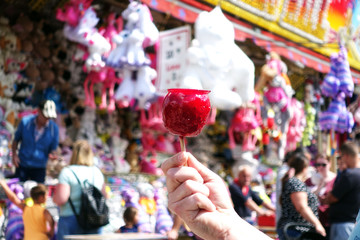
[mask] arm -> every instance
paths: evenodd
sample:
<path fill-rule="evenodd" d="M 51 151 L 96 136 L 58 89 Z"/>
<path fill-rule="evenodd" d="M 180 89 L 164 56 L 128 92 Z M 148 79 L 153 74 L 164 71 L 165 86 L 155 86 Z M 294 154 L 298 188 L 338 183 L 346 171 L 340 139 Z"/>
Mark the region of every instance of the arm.
<path fill-rule="evenodd" d="M 64 205 L 68 200 L 70 196 L 70 192 L 71 190 L 69 185 L 67 184 L 60 183 L 56 185 L 55 190 L 53 197 L 53 202 L 59 206 L 60 206 Z"/>
<path fill-rule="evenodd" d="M 310 207 L 307 205 L 308 199 L 307 193 L 305 192 L 292 192 L 290 196 L 292 202 L 296 209 L 304 219 L 305 219 L 314 226 L 315 226 L 316 231 L 322 235 L 325 236 L 326 234 L 325 230 L 319 220 L 312 211 Z"/>
<path fill-rule="evenodd" d="M 262 216 L 266 214 L 266 211 L 258 206 L 253 200 L 253 199 L 249 197 L 245 203 L 245 206 L 251 210 L 256 212 L 259 215 L 257 216 Z"/>
<path fill-rule="evenodd" d="M 12 163 L 13 163 L 15 167 L 19 167 L 19 165 L 20 161 L 17 153 L 18 145 L 19 142 L 15 140 L 14 140 L 12 144 Z"/>
<path fill-rule="evenodd" d="M 59 129 L 56 123 L 51 120 L 52 128 L 53 128 L 52 130 L 54 133 L 53 138 L 51 142 L 50 148 L 50 152 L 49 152 L 48 156 L 50 160 L 56 160 L 58 158 L 58 154 L 59 138 Z"/>
<path fill-rule="evenodd" d="M 0 183 L 1 186 L 4 190 L 7 197 L 8 197 L 11 202 L 24 211 L 25 205 L 17 196 L 14 192 L 10 189 L 5 181 L 6 180 L 1 180 Z"/>
<path fill-rule="evenodd" d="M 276 210 L 275 205 L 274 207 L 271 203 L 263 201 L 265 202 L 262 203 L 262 207 L 263 206 L 268 209 L 272 211 L 273 212 L 277 211 Z"/>
<path fill-rule="evenodd" d="M 218 239 L 229 240 L 235 240 L 240 238 L 244 240 L 254 240 L 271 239 L 260 231 L 246 222 L 238 216 L 234 209 L 226 187 L 222 179 L 216 174 L 197 161 L 190 153 L 185 152 L 181 152 L 162 163 L 162 169 L 166 177 L 166 183 L 169 194 L 168 197 L 168 206 L 170 210 L 176 214 L 189 226 L 192 231 L 203 239 L 212 240 Z"/>
<path fill-rule="evenodd" d="M 44 215 L 46 222 L 47 233 L 46 233 L 49 238 L 52 238 L 54 235 L 54 221 L 52 216 L 46 208 L 44 211 Z"/>
<path fill-rule="evenodd" d="M 339 201 L 339 199 L 338 199 L 330 192 L 324 197 L 326 198 L 320 199 L 321 203 L 326 204 L 331 204 L 335 203 Z"/>
<path fill-rule="evenodd" d="M 173 225 L 171 230 L 168 233 L 167 231 L 167 236 L 169 240 L 174 240 L 178 239 L 178 232 L 180 228 L 183 223 L 182 219 L 177 215 L 174 215 L 173 221 Z"/>

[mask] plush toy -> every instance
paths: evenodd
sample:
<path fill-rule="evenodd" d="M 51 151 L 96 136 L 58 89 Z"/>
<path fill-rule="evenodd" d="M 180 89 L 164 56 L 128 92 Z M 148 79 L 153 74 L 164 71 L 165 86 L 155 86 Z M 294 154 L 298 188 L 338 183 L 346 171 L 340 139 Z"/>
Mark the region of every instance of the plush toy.
<path fill-rule="evenodd" d="M 137 71 L 133 71 L 127 68 L 123 68 L 123 80 L 119 87 L 116 91 L 115 96 L 116 101 L 121 101 L 123 104 L 123 106 L 129 106 L 131 101 L 136 99 L 137 103 L 136 104 L 139 109 L 143 109 L 147 107 L 147 103 L 148 103 L 155 99 L 155 95 L 156 91 L 155 87 L 152 82 L 152 81 L 157 75 L 156 71 L 148 66 L 141 66 Z"/>
<path fill-rule="evenodd" d="M 96 16 L 96 13 L 92 7 L 89 7 L 83 12 L 84 5 L 80 3 L 80 4 L 69 5 L 67 10 L 64 12 L 60 10 L 57 14 L 58 19 L 67 23 L 64 27 L 64 34 L 68 39 L 72 41 L 77 42 L 87 47 L 87 50 L 89 54 L 85 62 L 86 67 L 89 71 L 94 70 L 100 70 L 98 69 L 105 66 L 105 64 L 102 60 L 102 55 L 109 51 L 111 48 L 110 44 L 99 32 L 96 28 L 96 26 L 99 20 Z M 67 18 L 65 17 L 70 14 L 71 18 Z M 77 24 L 74 26 L 75 22 Z"/>
<path fill-rule="evenodd" d="M 85 95 L 85 99 L 84 104 L 91 107 L 95 109 L 96 107 L 95 101 L 94 98 L 95 98 L 94 94 L 94 90 L 93 88 L 95 83 L 102 83 L 106 78 L 107 74 L 107 70 L 105 68 L 101 68 L 103 69 L 99 71 L 90 71 L 87 76 L 83 84 Z"/>
<path fill-rule="evenodd" d="M 136 1 L 131 1 L 127 8 L 122 12 L 122 16 L 126 23 L 123 30 L 118 34 L 114 36 L 112 40 L 116 43 L 117 47 L 111 51 L 106 61 L 107 65 L 117 68 L 121 68 L 124 66 L 135 68 L 150 64 L 150 59 L 145 56 L 144 48 L 155 44 L 159 36 L 159 32 L 152 20 L 152 17 L 150 11 L 146 5 Z"/>
<path fill-rule="evenodd" d="M 351 97 L 353 93 L 354 87 L 354 83 L 352 79 L 348 60 L 347 59 L 347 52 L 344 46 L 340 46 L 340 52 L 331 56 L 331 70 L 324 80 L 320 87 L 321 91 L 325 95 L 333 98 L 327 110 L 320 113 L 319 116 L 319 124 L 321 130 L 332 130 L 343 133 L 344 132 L 351 132 L 354 125 L 354 121 L 352 113 L 347 110 L 345 100 L 346 97 Z"/>
<path fill-rule="evenodd" d="M 261 122 L 261 114 L 259 98 L 259 94 L 257 92 L 254 99 L 252 102 L 245 104 L 239 108 L 232 119 L 231 124 L 228 130 L 229 140 L 229 148 L 235 148 L 234 132 L 243 134 L 242 147 L 242 151 L 251 151 L 255 149 L 255 144 L 257 140 L 256 135 L 250 132 L 260 126 Z"/>
<path fill-rule="evenodd" d="M 286 66 L 280 59 L 279 55 L 273 52 L 272 51 L 267 62 L 262 68 L 260 77 L 255 87 L 255 91 L 259 91 L 263 90 L 263 103 L 262 116 L 265 121 L 264 130 L 265 128 L 265 136 L 262 140 L 267 140 L 265 154 L 267 160 L 271 159 L 276 164 L 280 164 L 284 158 L 286 143 L 286 138 L 288 130 L 290 118 L 292 113 L 289 107 L 290 103 L 290 99 L 293 93 L 291 86 L 286 74 Z"/>
<path fill-rule="evenodd" d="M 101 98 L 101 103 L 99 107 L 101 109 L 107 109 L 110 113 L 114 111 L 115 109 L 115 103 L 114 92 L 115 84 L 120 84 L 122 80 L 122 79 L 117 77 L 115 72 L 113 68 L 108 67 L 104 67 L 106 70 L 106 77 L 102 83 Z M 108 97 L 109 102 L 107 105 L 107 95 Z M 106 94 L 107 92 L 108 90 L 108 95 Z"/>
<path fill-rule="evenodd" d="M 286 152 L 295 150 L 297 146 L 297 143 L 301 141 L 306 123 L 306 121 L 304 113 L 304 108 L 303 103 L 302 103 L 294 98 L 292 98 L 290 104 L 291 109 L 292 107 L 293 113 L 293 114 L 290 120 L 288 129 L 287 136 Z"/>
<path fill-rule="evenodd" d="M 324 80 L 320 86 L 322 94 L 328 97 L 335 98 L 339 92 L 343 92 L 346 97 L 351 97 L 353 93 L 354 89 L 354 83 L 351 76 L 350 68 L 349 63 L 347 59 L 347 51 L 344 46 L 340 46 L 340 52 L 330 55 L 331 68 L 329 73 L 325 76 Z"/>
<path fill-rule="evenodd" d="M 316 109 L 311 105 L 315 102 L 317 102 L 320 100 L 315 97 L 315 91 L 314 87 L 312 83 L 307 83 L 305 86 L 304 107 L 305 120 L 306 122 L 303 133 L 302 141 L 302 145 L 305 146 L 310 146 L 314 138 L 315 132 L 316 122 L 315 124 L 316 114 Z"/>
<path fill-rule="evenodd" d="M 18 240 L 23 239 L 24 235 L 24 226 L 22 217 L 23 211 L 14 204 L 9 200 L 8 199 L 6 203 L 7 205 L 8 213 L 7 226 L 5 232 L 5 238 L 8 240 Z M 24 198 L 23 189 L 18 183 L 19 179 L 16 178 L 11 180 L 7 181 L 7 183 L 10 189 L 16 194 L 19 199 L 23 200 Z"/>
<path fill-rule="evenodd" d="M 160 190 L 156 188 L 154 194 L 154 198 L 156 202 L 156 206 L 157 210 L 156 214 L 156 218 L 155 233 L 165 234 L 169 231 L 170 231 L 173 225 L 173 220 L 165 204 L 163 199 L 161 197 L 159 191 Z"/>
<path fill-rule="evenodd" d="M 195 24 L 195 38 L 192 42 L 191 46 L 187 51 L 187 64 L 185 69 L 181 87 L 186 88 L 202 89 L 211 90 L 209 96 L 213 106 L 222 110 L 232 110 L 241 106 L 242 102 L 247 102 L 253 100 L 254 96 L 254 64 L 234 42 L 234 29 L 232 24 L 224 15 L 219 7 L 215 7 L 211 12 L 204 11 L 199 14 Z"/>

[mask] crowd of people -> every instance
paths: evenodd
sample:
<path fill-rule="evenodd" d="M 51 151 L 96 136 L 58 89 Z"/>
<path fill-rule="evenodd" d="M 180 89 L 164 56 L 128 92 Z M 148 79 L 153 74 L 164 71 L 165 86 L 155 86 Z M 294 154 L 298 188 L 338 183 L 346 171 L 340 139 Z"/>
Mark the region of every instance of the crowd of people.
<path fill-rule="evenodd" d="M 255 168 L 245 165 L 241 165 L 233 182 L 226 186 L 223 179 L 203 165 L 190 153 L 180 152 L 162 163 L 162 170 L 165 175 L 168 193 L 168 207 L 174 215 L 174 226 L 168 233 L 169 240 L 177 239 L 180 226 L 185 223 L 198 238 L 207 239 L 241 239 L 270 239 L 253 225 L 252 215 L 263 216 L 276 216 L 276 228 L 279 240 L 283 240 L 311 233 L 318 239 L 340 240 L 355 239 L 359 238 L 360 226 L 356 225 L 360 205 L 360 162 L 358 146 L 349 140 L 340 146 L 337 156 L 337 173 L 330 171 L 331 162 L 329 157 L 321 153 L 313 157 L 305 148 L 298 148 L 286 155 L 282 166 L 278 168 L 275 203 L 265 201 L 253 190 L 251 185 Z M 94 156 L 91 145 L 85 140 L 78 140 L 73 144 L 70 164 L 61 170 L 52 198 L 54 203 L 59 207 L 59 219 L 56 225 L 52 215 L 44 207 L 48 194 L 44 181 L 47 161 L 56 157 L 55 151 L 58 146 L 59 129 L 52 119 L 56 117 L 54 102 L 48 100 L 40 103 L 37 114 L 23 118 L 14 136 L 13 149 L 13 162 L 16 167 L 16 176 L 22 181 L 33 180 L 39 183 L 32 188 L 30 194 L 34 205 L 26 205 L 8 186 L 5 180 L 0 180 L 0 185 L 4 190 L 10 201 L 23 210 L 24 232 L 24 239 L 51 239 L 56 233 L 56 239 L 64 239 L 64 235 L 81 234 L 101 234 L 102 228 L 86 230 L 81 227 L 76 216 L 80 209 L 81 201 L 81 182 L 87 181 L 99 189 L 106 196 L 104 176 L 99 168 L 94 165 Z M 123 217 L 125 224 L 117 232 L 138 232 L 139 213 L 135 207 L 129 207 L 124 212 Z M 299 229 L 289 227 L 294 225 L 305 226 Z M 311 165 L 316 171 L 309 174 Z"/>

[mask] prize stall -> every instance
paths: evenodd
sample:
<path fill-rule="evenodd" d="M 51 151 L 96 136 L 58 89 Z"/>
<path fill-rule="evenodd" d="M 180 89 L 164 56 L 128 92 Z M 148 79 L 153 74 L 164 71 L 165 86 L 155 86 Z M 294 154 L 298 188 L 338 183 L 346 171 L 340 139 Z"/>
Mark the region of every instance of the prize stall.
<path fill-rule="evenodd" d="M 255 168 L 254 186 L 265 201 L 275 201 L 274 188 L 277 168 L 282 164 L 285 154 L 299 146 L 307 147 L 311 153 L 324 152 L 335 157 L 337 147 L 347 138 L 357 139 L 356 122 L 360 122 L 356 84 L 360 79 L 359 41 L 350 30 L 359 25 L 349 14 L 340 27 L 328 22 L 338 5 L 329 1 L 300 1 L 303 5 L 295 6 L 293 1 L 267 1 L 263 5 L 256 1 L 180 1 L 176 3 L 165 0 L 149 1 L 92 1 L 86 0 L 21 2 L 8 0 L 0 4 L 0 122 L 0 155 L 2 171 L 7 178 L 12 176 L 10 142 L 20 118 L 36 112 L 36 106 L 41 99 L 52 99 L 56 104 L 60 134 L 59 159 L 48 163 L 46 183 L 55 186 L 60 170 L 69 163 L 72 142 L 84 138 L 92 144 L 97 164 L 106 177 L 110 198 L 107 203 L 111 209 L 110 222 L 103 230 L 110 235 L 123 224 L 122 213 L 126 206 L 135 206 L 141 212 L 140 232 L 160 235 L 148 235 L 147 239 L 160 239 L 172 228 L 173 220 L 167 208 L 165 180 L 159 167 L 163 160 L 180 151 L 183 144 L 181 138 L 169 132 L 163 122 L 163 101 L 168 89 L 179 88 L 210 90 L 211 109 L 204 128 L 198 136 L 184 139 L 187 150 L 230 183 L 237 175 L 238 166 L 246 164 Z M 269 235 L 274 236 L 274 217 L 260 218 L 253 220 Z M 360 7 L 347 5 L 343 10 L 357 12 Z M 49 204 L 56 216 L 56 208 L 49 198 Z M 8 236 L 13 228 L 8 227 L 3 233 Z M 21 230 L 21 222 L 13 225 Z M 184 230 L 184 235 L 191 236 L 191 232 Z M 70 235 L 68 239 L 81 239 Z"/>

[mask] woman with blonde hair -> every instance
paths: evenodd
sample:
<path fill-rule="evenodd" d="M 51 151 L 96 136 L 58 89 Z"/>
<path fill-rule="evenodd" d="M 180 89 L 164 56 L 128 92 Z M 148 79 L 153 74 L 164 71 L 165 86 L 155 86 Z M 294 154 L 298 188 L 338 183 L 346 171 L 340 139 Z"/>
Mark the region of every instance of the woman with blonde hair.
<path fill-rule="evenodd" d="M 60 216 L 58 224 L 57 240 L 63 240 L 65 235 L 88 234 L 93 234 L 100 233 L 102 229 L 83 230 L 77 222 L 76 216 L 69 202 L 70 198 L 75 208 L 76 213 L 79 213 L 81 202 L 81 187 L 79 184 L 77 178 L 82 183 L 86 180 L 100 190 L 105 194 L 105 190 L 104 177 L 100 169 L 94 166 L 94 155 L 90 144 L 85 140 L 78 140 L 73 145 L 73 151 L 69 166 L 62 169 L 59 176 L 59 182 L 55 189 L 53 200 L 60 208 Z"/>

